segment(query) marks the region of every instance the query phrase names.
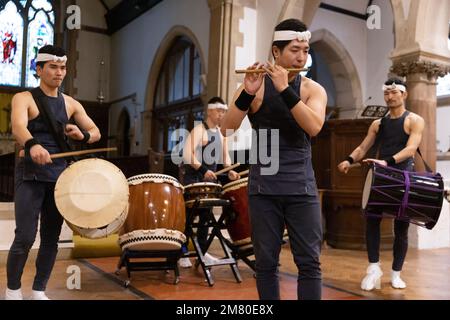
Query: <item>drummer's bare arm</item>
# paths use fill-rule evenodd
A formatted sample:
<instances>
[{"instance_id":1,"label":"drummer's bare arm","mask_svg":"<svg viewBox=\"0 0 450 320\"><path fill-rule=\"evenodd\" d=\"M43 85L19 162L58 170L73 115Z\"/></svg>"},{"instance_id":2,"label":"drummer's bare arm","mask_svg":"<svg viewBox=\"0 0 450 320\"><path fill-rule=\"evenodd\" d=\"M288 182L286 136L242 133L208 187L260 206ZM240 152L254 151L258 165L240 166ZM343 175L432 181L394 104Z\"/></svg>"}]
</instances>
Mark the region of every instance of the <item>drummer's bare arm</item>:
<instances>
[{"instance_id":1,"label":"drummer's bare arm","mask_svg":"<svg viewBox=\"0 0 450 320\"><path fill-rule=\"evenodd\" d=\"M87 114L84 108L79 102L72 98L68 96L64 95L65 100L67 105L69 103L69 110L70 115L74 117L76 123L80 129L88 133L88 140L83 142L90 144L98 141L101 137L100 131L91 118ZM70 137L75 140L81 140L85 139L86 135L81 132L76 126L72 125L68 125L66 128L66 134Z\"/></svg>"},{"instance_id":2,"label":"drummer's bare arm","mask_svg":"<svg viewBox=\"0 0 450 320\"><path fill-rule=\"evenodd\" d=\"M202 137L203 132L202 125L196 125L190 133L187 139L183 149L183 157L184 163L189 165L196 170L201 166L200 161L196 158L196 154L197 147L201 145Z\"/></svg>"},{"instance_id":3,"label":"drummer's bare arm","mask_svg":"<svg viewBox=\"0 0 450 320\"><path fill-rule=\"evenodd\" d=\"M361 161L364 157L368 151L374 144L381 120L377 120L373 121L363 142L349 155L355 163ZM339 171L344 172L342 173L347 173L350 168L351 163L347 160L343 160L338 166Z\"/></svg>"},{"instance_id":4,"label":"drummer's bare arm","mask_svg":"<svg viewBox=\"0 0 450 320\"><path fill-rule=\"evenodd\" d=\"M396 163L399 163L409 158L414 156L421 142L422 138L423 131L425 126L424 119L418 115L412 114L408 116L409 126L409 138L406 147L394 155L393 156Z\"/></svg>"},{"instance_id":5,"label":"drummer's bare arm","mask_svg":"<svg viewBox=\"0 0 450 320\"><path fill-rule=\"evenodd\" d=\"M223 151L223 156L224 162L223 166L226 167L232 165L231 160L229 153L228 146L228 141L227 137L223 137L222 139Z\"/></svg>"},{"instance_id":6,"label":"drummer's bare arm","mask_svg":"<svg viewBox=\"0 0 450 320\"><path fill-rule=\"evenodd\" d=\"M232 162L229 153L227 139L226 137L223 137L222 144L223 142L223 153L224 165L223 165L225 168L231 166L232 164ZM230 170L229 172L228 170L228 178L231 180L236 180L240 178L239 174L235 171L234 170Z\"/></svg>"},{"instance_id":7,"label":"drummer's bare arm","mask_svg":"<svg viewBox=\"0 0 450 320\"><path fill-rule=\"evenodd\" d=\"M366 154L374 144L381 120L377 119L377 120L373 121L371 125L368 130L368 132L365 138L362 142L350 155L353 159L355 163L362 160Z\"/></svg>"},{"instance_id":8,"label":"drummer's bare arm","mask_svg":"<svg viewBox=\"0 0 450 320\"><path fill-rule=\"evenodd\" d=\"M24 146L25 142L33 137L27 128L28 122L28 118L29 98L25 92L14 95L11 104L12 109L11 113L11 117L12 133L17 142L22 146Z\"/></svg>"},{"instance_id":9,"label":"drummer's bare arm","mask_svg":"<svg viewBox=\"0 0 450 320\"><path fill-rule=\"evenodd\" d=\"M192 130L188 137L185 145L183 151L183 155L184 163L189 165L197 171L201 170L200 171L203 175L204 180L216 180L217 178L215 174L211 170L207 170L202 164L199 159L196 158L196 152L197 148L201 146L203 140L203 136L206 132L202 124L199 124Z\"/></svg>"},{"instance_id":10,"label":"drummer's bare arm","mask_svg":"<svg viewBox=\"0 0 450 320\"><path fill-rule=\"evenodd\" d=\"M12 132L14 137L21 146L26 146L30 148L30 156L34 162L43 165L52 162L49 154L47 150L38 143L40 142L35 140L27 128L29 118L28 114L32 98L31 94L28 92L22 92L15 95L14 96L11 103L12 109L11 116ZM19 157L24 155L23 151L20 152Z\"/></svg>"}]
</instances>

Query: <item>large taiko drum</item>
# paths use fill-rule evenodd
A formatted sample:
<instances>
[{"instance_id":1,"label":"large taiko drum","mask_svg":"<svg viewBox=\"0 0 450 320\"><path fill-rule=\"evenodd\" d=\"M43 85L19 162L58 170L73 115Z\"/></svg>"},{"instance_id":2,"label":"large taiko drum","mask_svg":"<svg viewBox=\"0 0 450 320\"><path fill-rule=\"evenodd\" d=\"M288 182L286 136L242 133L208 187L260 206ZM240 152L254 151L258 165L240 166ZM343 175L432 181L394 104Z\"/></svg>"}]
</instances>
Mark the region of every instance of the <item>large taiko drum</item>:
<instances>
[{"instance_id":1,"label":"large taiko drum","mask_svg":"<svg viewBox=\"0 0 450 320\"><path fill-rule=\"evenodd\" d=\"M251 242L251 228L249 216L248 201L248 191L247 187L248 181L248 177L246 177L229 183L223 186L223 198L230 200L234 214L226 220L226 224L229 234L235 245L237 245Z\"/></svg>"},{"instance_id":2,"label":"large taiko drum","mask_svg":"<svg viewBox=\"0 0 450 320\"><path fill-rule=\"evenodd\" d=\"M125 221L128 213L128 206L129 188L126 178L120 169L113 164L105 160L95 158L77 161L66 168L59 177L56 183L54 194L56 206L68 225L74 232L79 234L83 237L94 239L107 237L109 235L118 231Z\"/></svg>"},{"instance_id":3,"label":"large taiko drum","mask_svg":"<svg viewBox=\"0 0 450 320\"><path fill-rule=\"evenodd\" d=\"M368 172L365 183L362 200L362 207L364 212L367 216L378 215L381 213L399 220L410 222L428 229L432 229L438 221L440 214L444 197L444 189L443 180L440 174L406 171L375 164Z\"/></svg>"},{"instance_id":4,"label":"large taiko drum","mask_svg":"<svg viewBox=\"0 0 450 320\"><path fill-rule=\"evenodd\" d=\"M162 174L143 174L130 177L128 180L130 191L128 216L119 235L119 243L123 249L127 248L135 250L146 250L175 249L180 248L185 239L184 233L186 217L185 210L185 204L183 196L183 187L176 178Z\"/></svg>"}]
</instances>

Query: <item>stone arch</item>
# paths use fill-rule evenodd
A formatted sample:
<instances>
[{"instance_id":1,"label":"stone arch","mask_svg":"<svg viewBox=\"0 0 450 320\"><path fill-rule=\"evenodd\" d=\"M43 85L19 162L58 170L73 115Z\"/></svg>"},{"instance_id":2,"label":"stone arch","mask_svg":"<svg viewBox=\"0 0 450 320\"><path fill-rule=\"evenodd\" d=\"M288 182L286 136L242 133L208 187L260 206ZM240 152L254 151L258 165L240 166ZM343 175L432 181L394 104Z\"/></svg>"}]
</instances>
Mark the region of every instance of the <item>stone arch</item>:
<instances>
[{"instance_id":1,"label":"stone arch","mask_svg":"<svg viewBox=\"0 0 450 320\"><path fill-rule=\"evenodd\" d=\"M207 74L205 56L199 41L193 32L185 26L178 25L171 28L162 40L154 56L153 60L147 80L145 100L145 107L143 123L143 130L144 134L143 139L143 145L147 150L151 144L151 134L152 130L151 125L152 121L151 114L154 107L154 97L159 74L165 60L167 54L176 38L180 36L187 37L195 46L199 53L202 67L202 74Z\"/></svg>"},{"instance_id":2,"label":"stone arch","mask_svg":"<svg viewBox=\"0 0 450 320\"><path fill-rule=\"evenodd\" d=\"M336 106L346 110L348 112L341 113L341 117L345 117L346 114L353 117L355 109L363 105L361 82L359 76L358 72L351 56L342 43L329 31L324 29L313 31L310 43L311 47L315 52L319 53L327 64L333 79L336 91Z\"/></svg>"},{"instance_id":3,"label":"stone arch","mask_svg":"<svg viewBox=\"0 0 450 320\"><path fill-rule=\"evenodd\" d=\"M304 22L307 26L311 25L313 18L316 12L319 7L321 0L286 0L282 8L279 16L278 21L279 22L289 18L297 18Z\"/></svg>"}]
</instances>

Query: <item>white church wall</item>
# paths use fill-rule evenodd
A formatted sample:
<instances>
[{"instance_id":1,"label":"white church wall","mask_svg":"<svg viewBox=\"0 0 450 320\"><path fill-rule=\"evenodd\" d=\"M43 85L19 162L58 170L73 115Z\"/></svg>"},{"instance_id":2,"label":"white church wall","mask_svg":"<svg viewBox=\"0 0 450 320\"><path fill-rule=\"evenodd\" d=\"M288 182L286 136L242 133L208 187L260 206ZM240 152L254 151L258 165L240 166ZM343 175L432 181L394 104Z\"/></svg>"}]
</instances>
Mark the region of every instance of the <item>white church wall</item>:
<instances>
[{"instance_id":1,"label":"white church wall","mask_svg":"<svg viewBox=\"0 0 450 320\"><path fill-rule=\"evenodd\" d=\"M437 150L441 152L450 152L450 128L449 124L450 114L450 106L443 107L438 107L436 111L436 126L437 130L436 134L437 144Z\"/></svg>"},{"instance_id":2,"label":"white church wall","mask_svg":"<svg viewBox=\"0 0 450 320\"><path fill-rule=\"evenodd\" d=\"M85 31L80 33L77 41L77 45L79 57L77 63L76 77L74 80L74 85L77 89L76 99L80 100L97 101L100 91L103 93L104 101L109 101L109 90L110 54L110 38L106 35ZM101 61L105 62L103 66L100 65Z\"/></svg>"},{"instance_id":3,"label":"white church wall","mask_svg":"<svg viewBox=\"0 0 450 320\"><path fill-rule=\"evenodd\" d=\"M107 13L99 1L78 0L76 4L80 6L81 14L81 31L79 29L76 47L78 52L78 56L76 72L76 76L74 80L74 85L77 89L76 98L80 100L96 101L100 88L100 81L102 81L102 89L105 101L109 101L109 82L110 52L110 35L86 30L85 27L89 27L98 28L106 30L107 26L103 15ZM103 67L99 66L101 61L105 62Z\"/></svg>"},{"instance_id":4,"label":"white church wall","mask_svg":"<svg viewBox=\"0 0 450 320\"><path fill-rule=\"evenodd\" d=\"M263 10L258 6L257 10L253 8L244 7L244 13L243 17L239 22L239 30L243 35L243 43L242 47L237 47L235 55L235 69L244 69L256 62L257 61L264 62L268 59L262 60L261 58L261 54L258 50L258 41L262 38L258 36L259 32L259 21L263 19L261 13L265 12L266 8ZM243 150L251 148L251 125L247 117L245 117L238 131L228 138L228 144L229 150ZM242 83L243 76L242 74L240 80L237 85L240 86ZM266 6L269 2L263 0L262 4Z\"/></svg>"},{"instance_id":5,"label":"white church wall","mask_svg":"<svg viewBox=\"0 0 450 320\"><path fill-rule=\"evenodd\" d=\"M165 36L175 26L183 26L191 31L196 37L200 45L199 51L203 52L205 65L203 70L207 71L208 60L210 12L207 1L189 0L180 1L174 0L167 0L160 3L125 27L114 33L111 39L111 83L110 87L111 101L125 97L132 94L136 94L135 104L131 100L124 101L117 105L111 107L110 116L110 135L114 135L116 131L117 120L123 107L127 108L130 115L131 127L136 126L136 138L139 145L132 141L131 153L147 153L142 148L141 140L143 135L148 135L148 132L142 132L142 120L141 113L146 109L145 100L149 74L156 53Z\"/></svg>"},{"instance_id":6,"label":"white church wall","mask_svg":"<svg viewBox=\"0 0 450 320\"><path fill-rule=\"evenodd\" d=\"M376 0L372 4L379 6L381 10L381 29L367 29L367 66L366 93L363 100L366 105L385 105L383 94L381 87L386 80L392 63L389 57L394 47L393 20L393 13L389 1L381 0Z\"/></svg>"},{"instance_id":7,"label":"white church wall","mask_svg":"<svg viewBox=\"0 0 450 320\"><path fill-rule=\"evenodd\" d=\"M444 200L441 212L437 223L431 231L425 228L411 225L409 231L409 245L414 248L423 249L433 249L450 247L450 207L448 202ZM445 185L448 189L450 186L450 161L437 161L436 170L438 172L443 176Z\"/></svg>"}]
</instances>

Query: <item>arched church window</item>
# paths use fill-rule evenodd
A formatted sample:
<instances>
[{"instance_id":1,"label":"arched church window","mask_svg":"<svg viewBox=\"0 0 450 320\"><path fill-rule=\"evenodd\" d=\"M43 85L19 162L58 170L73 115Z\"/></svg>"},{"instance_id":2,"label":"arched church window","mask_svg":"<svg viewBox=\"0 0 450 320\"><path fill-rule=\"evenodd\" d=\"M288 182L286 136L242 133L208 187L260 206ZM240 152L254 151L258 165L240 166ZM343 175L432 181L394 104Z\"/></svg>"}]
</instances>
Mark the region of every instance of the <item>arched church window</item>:
<instances>
[{"instance_id":1,"label":"arched church window","mask_svg":"<svg viewBox=\"0 0 450 320\"><path fill-rule=\"evenodd\" d=\"M0 85L5 86L28 87L34 87L38 85L38 79L36 75L36 58L38 49L47 44L53 44L54 40L55 16L54 8L51 0L12 0L8 1L0 1L0 34L1 38L0 53Z\"/></svg>"},{"instance_id":2,"label":"arched church window","mask_svg":"<svg viewBox=\"0 0 450 320\"><path fill-rule=\"evenodd\" d=\"M194 121L201 121L203 117L203 104L200 97L203 91L203 87L201 79L202 69L199 53L195 46L190 39L182 36L175 39L167 54L159 75L155 93L154 101L152 143L152 149L166 152L170 152L177 142L180 137L180 129L191 130L194 125Z\"/></svg>"}]
</instances>

